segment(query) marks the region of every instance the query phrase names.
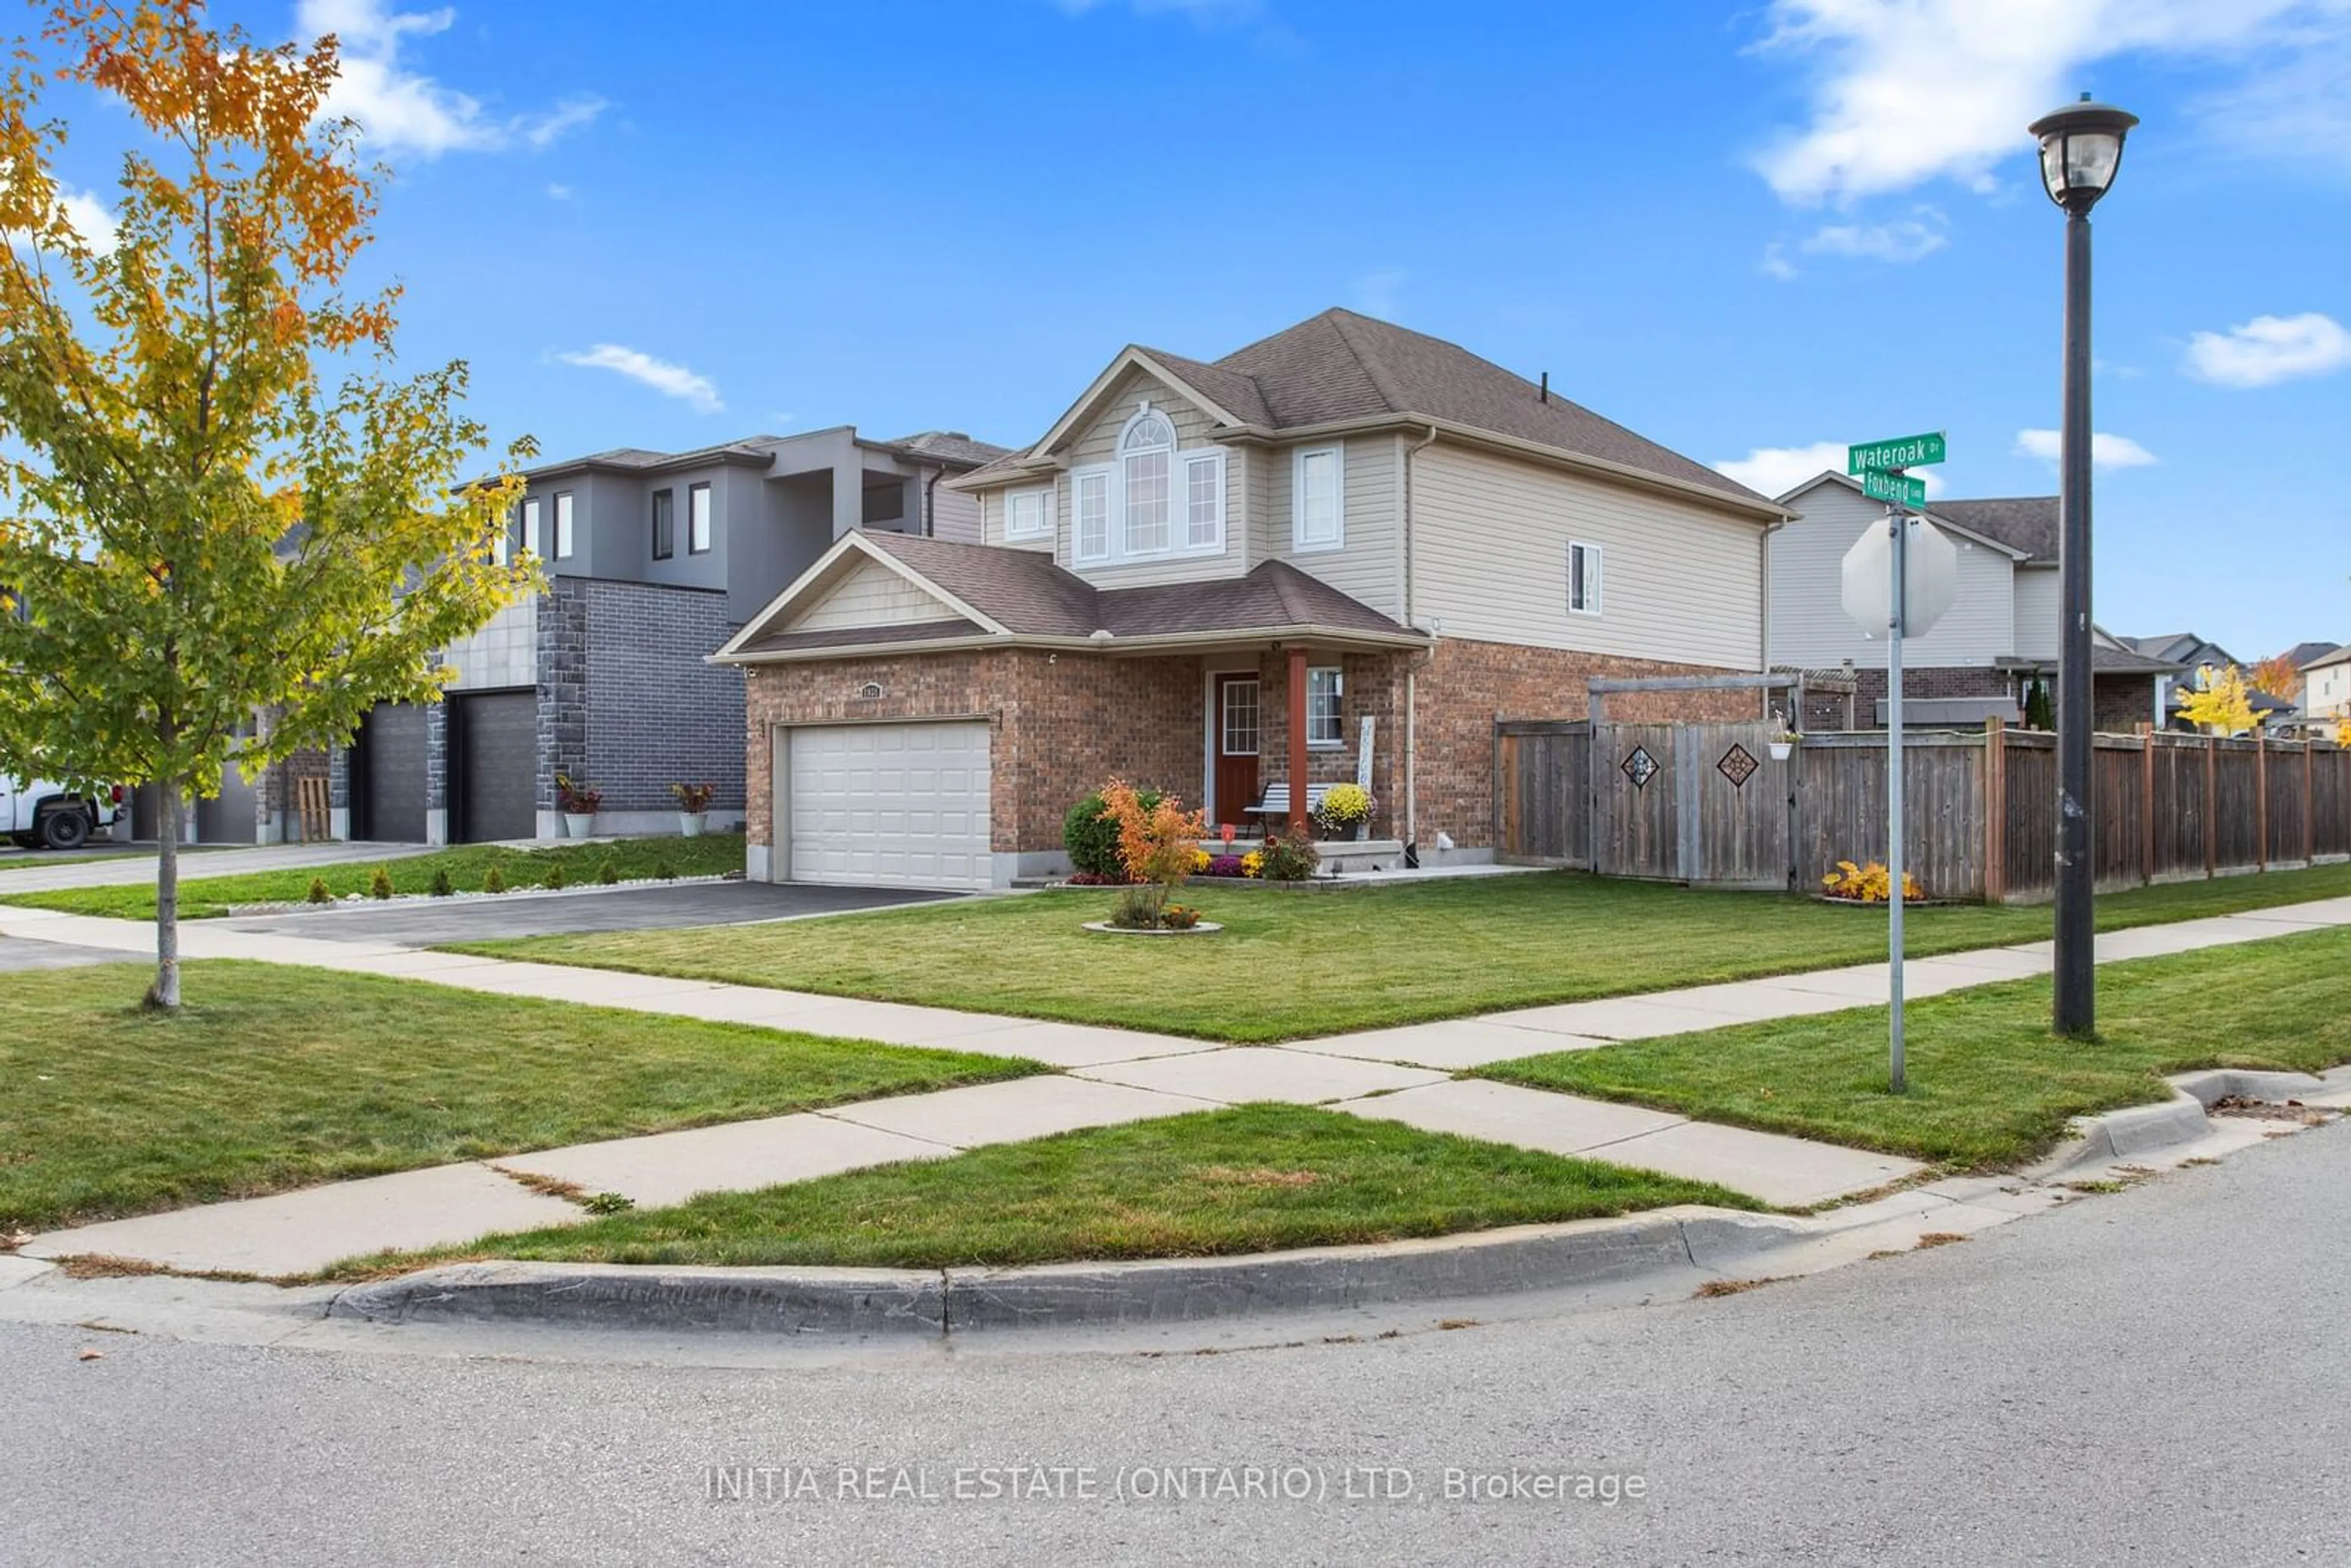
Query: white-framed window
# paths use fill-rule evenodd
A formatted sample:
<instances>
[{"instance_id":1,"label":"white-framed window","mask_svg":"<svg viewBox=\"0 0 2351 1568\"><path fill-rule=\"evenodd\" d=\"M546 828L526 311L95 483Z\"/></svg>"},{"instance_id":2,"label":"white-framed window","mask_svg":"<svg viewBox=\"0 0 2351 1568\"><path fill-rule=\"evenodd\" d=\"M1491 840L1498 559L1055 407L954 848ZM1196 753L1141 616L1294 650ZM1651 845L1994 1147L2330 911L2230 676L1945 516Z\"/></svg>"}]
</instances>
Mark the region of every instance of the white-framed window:
<instances>
[{"instance_id":1,"label":"white-framed window","mask_svg":"<svg viewBox=\"0 0 2351 1568\"><path fill-rule=\"evenodd\" d=\"M1343 449L1334 446L1300 450L1295 455L1293 474L1293 551L1337 549L1343 545Z\"/></svg>"},{"instance_id":2,"label":"white-framed window","mask_svg":"<svg viewBox=\"0 0 2351 1568\"><path fill-rule=\"evenodd\" d=\"M1307 742L1311 748L1335 748L1343 746L1343 680L1340 666L1321 666L1309 668L1307 686Z\"/></svg>"},{"instance_id":3,"label":"white-framed window","mask_svg":"<svg viewBox=\"0 0 2351 1568\"><path fill-rule=\"evenodd\" d=\"M1006 538L1033 538L1050 536L1054 531L1053 492L1050 487L1029 490L1008 492L1006 498Z\"/></svg>"},{"instance_id":4,"label":"white-framed window","mask_svg":"<svg viewBox=\"0 0 2351 1568\"><path fill-rule=\"evenodd\" d=\"M553 497L553 527L552 555L554 559L569 559L573 549L573 496L568 492L559 492Z\"/></svg>"},{"instance_id":5,"label":"white-framed window","mask_svg":"<svg viewBox=\"0 0 2351 1568\"><path fill-rule=\"evenodd\" d=\"M1221 723L1220 750L1228 757L1255 757L1260 752L1260 709L1259 683L1254 679L1232 679L1220 683Z\"/></svg>"},{"instance_id":6,"label":"white-framed window","mask_svg":"<svg viewBox=\"0 0 2351 1568\"><path fill-rule=\"evenodd\" d=\"M1572 540L1568 546L1567 569L1567 607L1570 613L1598 616L1603 610L1603 552L1601 547Z\"/></svg>"},{"instance_id":7,"label":"white-framed window","mask_svg":"<svg viewBox=\"0 0 2351 1568\"><path fill-rule=\"evenodd\" d=\"M707 553L712 547L712 501L711 486L706 482L691 486L688 490L687 549L689 554Z\"/></svg>"},{"instance_id":8,"label":"white-framed window","mask_svg":"<svg viewBox=\"0 0 2351 1568\"><path fill-rule=\"evenodd\" d=\"M495 565L502 567L508 565L512 558L516 536L519 527L520 507L517 506L503 517L491 547L491 558ZM0 601L5 601L5 595L0 595Z\"/></svg>"},{"instance_id":9,"label":"white-framed window","mask_svg":"<svg viewBox=\"0 0 2351 1568\"><path fill-rule=\"evenodd\" d=\"M1181 455L1183 515L1182 547L1188 550L1217 550L1223 546L1225 481L1225 459L1222 448L1207 453Z\"/></svg>"},{"instance_id":10,"label":"white-framed window","mask_svg":"<svg viewBox=\"0 0 2351 1568\"><path fill-rule=\"evenodd\" d=\"M541 527L541 503L538 497L528 497L521 504L522 517L523 547L532 556L544 558L544 551Z\"/></svg>"},{"instance_id":11,"label":"white-framed window","mask_svg":"<svg viewBox=\"0 0 2351 1568\"><path fill-rule=\"evenodd\" d=\"M1112 473L1107 467L1077 472L1072 476L1075 546L1078 559L1092 561L1106 559L1110 554L1109 504Z\"/></svg>"},{"instance_id":12,"label":"white-framed window","mask_svg":"<svg viewBox=\"0 0 2351 1568\"><path fill-rule=\"evenodd\" d=\"M1122 433L1119 444L1122 512L1121 553L1130 556L1163 554L1172 547L1171 474L1176 436L1172 423L1146 402Z\"/></svg>"}]
</instances>

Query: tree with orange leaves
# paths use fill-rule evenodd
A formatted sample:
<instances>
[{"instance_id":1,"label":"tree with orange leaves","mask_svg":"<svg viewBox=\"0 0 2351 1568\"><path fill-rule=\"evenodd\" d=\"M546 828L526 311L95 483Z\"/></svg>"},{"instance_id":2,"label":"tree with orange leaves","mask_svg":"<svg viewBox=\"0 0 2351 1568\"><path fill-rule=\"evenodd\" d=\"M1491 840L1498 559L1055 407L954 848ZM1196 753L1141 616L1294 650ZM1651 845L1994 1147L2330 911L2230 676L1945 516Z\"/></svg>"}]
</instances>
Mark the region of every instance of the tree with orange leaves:
<instances>
[{"instance_id":1,"label":"tree with orange leaves","mask_svg":"<svg viewBox=\"0 0 2351 1568\"><path fill-rule=\"evenodd\" d=\"M353 126L323 111L339 70L336 40L263 48L236 27L213 28L199 0L50 0L38 37L20 38L0 99L0 770L87 785L155 783L161 802L155 1008L179 1005L176 850L184 793L215 793L228 766L252 774L301 748L347 740L376 702L434 700L445 676L437 653L528 589L537 569L503 548L527 441L509 449L495 478L464 485L458 472L486 446L486 429L459 412L468 376L462 361L404 377L394 372L395 289L356 293L350 271L370 237L381 173L360 162ZM85 89L120 107L141 134L123 155L109 236L86 214L78 225L56 165L68 128L45 113L45 93Z\"/></svg>"},{"instance_id":2,"label":"tree with orange leaves","mask_svg":"<svg viewBox=\"0 0 2351 1568\"><path fill-rule=\"evenodd\" d=\"M2289 703L2299 702L2302 686L2301 670L2282 652L2265 658L2253 664L2246 674L2248 681L2253 690Z\"/></svg>"},{"instance_id":3,"label":"tree with orange leaves","mask_svg":"<svg viewBox=\"0 0 2351 1568\"><path fill-rule=\"evenodd\" d=\"M1136 884L1123 894L1118 924L1151 927L1162 925L1168 901L1192 873L1207 823L1201 811L1185 811L1176 797L1165 794L1145 809L1134 789L1123 780L1114 779L1101 792L1104 806L1102 817L1117 827L1122 860Z\"/></svg>"}]
</instances>

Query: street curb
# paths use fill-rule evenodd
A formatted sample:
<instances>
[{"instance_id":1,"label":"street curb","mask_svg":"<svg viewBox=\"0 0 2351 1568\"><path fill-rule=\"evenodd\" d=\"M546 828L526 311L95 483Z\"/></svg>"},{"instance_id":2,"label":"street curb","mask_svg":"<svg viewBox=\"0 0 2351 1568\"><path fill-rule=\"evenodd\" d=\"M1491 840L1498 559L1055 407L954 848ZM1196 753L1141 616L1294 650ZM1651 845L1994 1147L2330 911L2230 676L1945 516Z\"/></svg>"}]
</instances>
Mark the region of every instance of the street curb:
<instances>
[{"instance_id":1,"label":"street curb","mask_svg":"<svg viewBox=\"0 0 2351 1568\"><path fill-rule=\"evenodd\" d=\"M2044 1179L2083 1167L2126 1162L2161 1149L2197 1141L2213 1132L2208 1107L2231 1095L2267 1101L2303 1099L2328 1091L2331 1081L2301 1073L2224 1069L2202 1071L2171 1076L2172 1098L2161 1103L2131 1107L2074 1121L2073 1136L2045 1157L2018 1174L2029 1181Z\"/></svg>"},{"instance_id":2,"label":"street curb","mask_svg":"<svg viewBox=\"0 0 2351 1568\"><path fill-rule=\"evenodd\" d=\"M1134 1327L1496 1295L1585 1285L1664 1270L1703 1275L1838 1228L1815 1220L1685 1205L1634 1217L1495 1230L1454 1237L1211 1259L935 1270L726 1269L496 1262L461 1264L354 1286L333 1300L328 1316L384 1323L517 1322L603 1328L802 1334L943 1336L1032 1327Z\"/></svg>"}]
</instances>

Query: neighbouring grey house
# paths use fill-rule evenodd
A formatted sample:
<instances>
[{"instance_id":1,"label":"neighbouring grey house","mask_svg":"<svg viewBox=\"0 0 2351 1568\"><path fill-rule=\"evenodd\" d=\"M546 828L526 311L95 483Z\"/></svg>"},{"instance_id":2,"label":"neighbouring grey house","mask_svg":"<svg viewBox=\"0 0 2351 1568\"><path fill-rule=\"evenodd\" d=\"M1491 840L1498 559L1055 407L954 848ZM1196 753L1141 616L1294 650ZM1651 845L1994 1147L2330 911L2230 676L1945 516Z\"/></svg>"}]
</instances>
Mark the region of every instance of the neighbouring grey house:
<instances>
[{"instance_id":1,"label":"neighbouring grey house","mask_svg":"<svg viewBox=\"0 0 2351 1568\"><path fill-rule=\"evenodd\" d=\"M714 784L713 826L739 822L744 804L744 678L705 659L848 532L860 528L977 541L978 503L938 483L1004 455L1005 449L942 431L883 442L842 426L790 436L760 436L675 455L627 447L530 468L505 546L540 557L548 584L444 653L455 674L440 704L379 706L348 746L328 758L334 836L443 843L556 836L558 773L601 790L600 832L674 831L673 782ZM254 836L269 842L288 835L288 789L266 786L256 792Z\"/></svg>"},{"instance_id":2,"label":"neighbouring grey house","mask_svg":"<svg viewBox=\"0 0 2351 1568\"><path fill-rule=\"evenodd\" d=\"M2032 684L2044 681L2053 699L2061 627L2057 497L1932 501L1924 512L1956 546L1958 582L1952 606L1930 631L1905 641L1906 723L1936 727L1970 727L1993 717L2020 722ZM1774 669L1805 671L1824 690L1842 681L1850 688L1853 722L1863 728L1885 723L1886 642L1855 624L1842 609L1842 559L1866 528L1883 525L1886 511L1846 476L1827 471L1779 497L1779 503L1797 513L1769 542L1769 663ZM2093 705L2095 727L2123 732L2158 720L2166 685L2181 668L2173 656L2093 629ZM1834 727L1844 721L1840 701L1802 715L1803 728Z\"/></svg>"}]
</instances>

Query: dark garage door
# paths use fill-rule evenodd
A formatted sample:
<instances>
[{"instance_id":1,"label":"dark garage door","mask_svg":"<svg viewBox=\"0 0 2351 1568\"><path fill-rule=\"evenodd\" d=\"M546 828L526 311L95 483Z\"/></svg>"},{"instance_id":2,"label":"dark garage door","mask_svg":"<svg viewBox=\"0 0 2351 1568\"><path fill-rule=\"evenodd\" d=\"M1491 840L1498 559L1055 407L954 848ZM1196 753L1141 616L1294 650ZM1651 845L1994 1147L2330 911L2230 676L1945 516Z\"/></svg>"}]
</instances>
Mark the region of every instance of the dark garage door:
<instances>
[{"instance_id":1,"label":"dark garage door","mask_svg":"<svg viewBox=\"0 0 2351 1568\"><path fill-rule=\"evenodd\" d=\"M353 837L392 841L424 841L426 835L427 741L425 708L416 704L381 704L374 708L359 731L352 759L351 780L354 787Z\"/></svg>"},{"instance_id":2,"label":"dark garage door","mask_svg":"<svg viewBox=\"0 0 2351 1568\"><path fill-rule=\"evenodd\" d=\"M454 697L452 719L455 745L454 795L460 808L453 836L464 842L534 838L537 832L536 780L537 749L536 694L528 690Z\"/></svg>"}]
</instances>

